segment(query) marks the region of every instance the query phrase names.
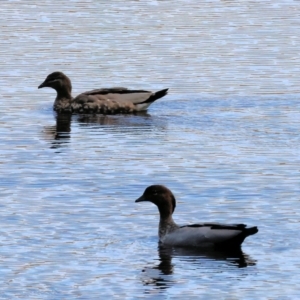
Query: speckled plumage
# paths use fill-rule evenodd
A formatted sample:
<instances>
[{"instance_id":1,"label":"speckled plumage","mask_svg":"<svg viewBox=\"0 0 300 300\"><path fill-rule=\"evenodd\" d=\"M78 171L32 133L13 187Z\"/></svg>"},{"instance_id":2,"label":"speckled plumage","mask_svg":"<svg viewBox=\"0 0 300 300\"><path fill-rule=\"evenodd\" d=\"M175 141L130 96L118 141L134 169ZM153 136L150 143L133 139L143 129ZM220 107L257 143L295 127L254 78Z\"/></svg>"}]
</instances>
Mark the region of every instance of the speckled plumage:
<instances>
[{"instance_id":1,"label":"speckled plumage","mask_svg":"<svg viewBox=\"0 0 300 300\"><path fill-rule=\"evenodd\" d=\"M219 249L234 250L240 247L246 237L254 234L258 232L257 227L246 228L248 227L243 224L230 224L208 223L197 224L182 226L178 226L173 220L172 215L176 206L176 201L174 196L169 189L161 185L152 185L145 189L143 195L136 200L136 202L149 201L157 205L160 214L159 231L159 239L161 243L165 245L185 247L211 247Z\"/></svg>"},{"instance_id":2,"label":"speckled plumage","mask_svg":"<svg viewBox=\"0 0 300 300\"><path fill-rule=\"evenodd\" d=\"M154 101L166 95L168 90L166 89L153 93L153 92L142 90L130 90L122 87L110 88L96 89L89 91L83 93L74 98L71 96L72 87L70 79L66 75L61 72L55 72L50 74L49 74L45 80L38 88L50 87L56 90L57 96L54 103L53 108L57 113L82 113L87 114L91 113L112 114L122 113L124 114L133 113L146 110Z\"/></svg>"},{"instance_id":3,"label":"speckled plumage","mask_svg":"<svg viewBox=\"0 0 300 300\"><path fill-rule=\"evenodd\" d=\"M158 234L160 241L164 241L163 240L166 235L171 233L175 231L179 228L181 228L172 220L174 219L170 218L164 219L160 218Z\"/></svg>"}]
</instances>

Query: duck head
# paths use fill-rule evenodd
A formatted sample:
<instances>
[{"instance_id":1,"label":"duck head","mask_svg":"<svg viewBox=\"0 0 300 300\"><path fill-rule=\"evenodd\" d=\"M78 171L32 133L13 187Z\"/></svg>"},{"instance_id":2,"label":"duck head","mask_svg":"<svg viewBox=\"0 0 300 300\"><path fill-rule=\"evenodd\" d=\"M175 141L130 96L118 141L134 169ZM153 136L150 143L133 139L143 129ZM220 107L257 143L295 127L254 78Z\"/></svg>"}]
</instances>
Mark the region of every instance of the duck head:
<instances>
[{"instance_id":1,"label":"duck head","mask_svg":"<svg viewBox=\"0 0 300 300\"><path fill-rule=\"evenodd\" d=\"M61 72L53 72L47 76L44 82L38 86L39 89L45 87L50 87L56 90L58 94L61 92L66 92L70 94L71 94L72 87L70 79L64 74Z\"/></svg>"},{"instance_id":2,"label":"duck head","mask_svg":"<svg viewBox=\"0 0 300 300\"><path fill-rule=\"evenodd\" d=\"M151 202L157 206L159 210L161 218L167 218L171 216L172 216L176 206L176 201L174 196L170 190L166 187L162 185L152 185L148 187L144 191L143 195L138 198L135 202L140 202L147 201Z\"/></svg>"}]
</instances>

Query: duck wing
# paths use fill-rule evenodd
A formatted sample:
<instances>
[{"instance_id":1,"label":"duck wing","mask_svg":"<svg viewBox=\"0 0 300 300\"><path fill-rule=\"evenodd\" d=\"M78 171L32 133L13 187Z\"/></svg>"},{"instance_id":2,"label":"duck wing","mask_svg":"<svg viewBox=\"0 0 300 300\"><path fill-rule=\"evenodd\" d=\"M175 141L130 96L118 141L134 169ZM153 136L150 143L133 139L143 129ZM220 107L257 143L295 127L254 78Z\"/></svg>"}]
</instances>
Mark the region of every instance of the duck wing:
<instances>
[{"instance_id":1,"label":"duck wing","mask_svg":"<svg viewBox=\"0 0 300 300\"><path fill-rule=\"evenodd\" d=\"M113 88L108 88L94 89L90 91L87 91L81 94L87 95L102 94L115 93L122 92L127 90L128 92L128 89L124 87L111 87Z\"/></svg>"},{"instance_id":2,"label":"duck wing","mask_svg":"<svg viewBox=\"0 0 300 300\"><path fill-rule=\"evenodd\" d=\"M167 94L168 88L154 93L150 91L142 90L130 90L126 88L120 87L114 87L112 88L108 88L96 89L82 93L81 95L93 96L98 98L102 100L107 99L121 103L122 102L130 102L135 105L140 104L147 103L151 103Z\"/></svg>"},{"instance_id":3,"label":"duck wing","mask_svg":"<svg viewBox=\"0 0 300 300\"><path fill-rule=\"evenodd\" d=\"M208 226L215 229L220 228L228 228L235 229L240 228L245 228L248 226L244 224L230 224L214 223L208 222L210 223L200 223L188 225L181 226L180 228L187 227L194 227L196 228Z\"/></svg>"},{"instance_id":4,"label":"duck wing","mask_svg":"<svg viewBox=\"0 0 300 300\"><path fill-rule=\"evenodd\" d=\"M85 92L79 95L73 99L71 105L71 109L73 113L101 113L105 114L126 113L131 113L135 112L144 111L149 107L151 103L167 94L168 89L163 90L153 93L149 91L141 90L130 90L125 88L119 87L105 89L97 89Z\"/></svg>"},{"instance_id":5,"label":"duck wing","mask_svg":"<svg viewBox=\"0 0 300 300\"><path fill-rule=\"evenodd\" d=\"M247 236L257 233L258 231L257 227L253 227L249 228L244 224L231 224L209 223L204 223L200 224L195 224L183 226L179 228L175 231L165 236L162 242L168 244L176 246L188 246L207 247L211 246L219 248L235 247L239 247Z\"/></svg>"}]
</instances>

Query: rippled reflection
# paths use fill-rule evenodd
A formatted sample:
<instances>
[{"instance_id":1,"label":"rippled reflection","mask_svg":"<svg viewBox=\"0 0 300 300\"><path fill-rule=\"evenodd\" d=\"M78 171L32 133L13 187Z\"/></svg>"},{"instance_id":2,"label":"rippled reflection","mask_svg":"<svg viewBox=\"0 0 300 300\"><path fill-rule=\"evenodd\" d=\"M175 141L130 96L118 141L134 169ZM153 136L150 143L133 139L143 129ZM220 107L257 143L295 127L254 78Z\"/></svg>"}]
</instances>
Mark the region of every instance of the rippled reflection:
<instances>
[{"instance_id":1,"label":"rippled reflection","mask_svg":"<svg viewBox=\"0 0 300 300\"><path fill-rule=\"evenodd\" d=\"M124 126L137 126L148 125L150 120L151 120L151 115L145 111L146 112L140 112L133 114L123 115L121 114L117 115L113 115L91 114L84 114L74 115L74 119L79 123L84 124L97 124L101 125Z\"/></svg>"},{"instance_id":2,"label":"rippled reflection","mask_svg":"<svg viewBox=\"0 0 300 300\"><path fill-rule=\"evenodd\" d=\"M143 136L148 133L154 133L158 135L165 131L167 127L167 123L165 119L156 117L154 118L146 112L142 113L135 114L129 115L74 115L71 122L76 122L80 128L85 128L94 130L101 129L96 132L99 133L103 132L108 133L124 135Z\"/></svg>"},{"instance_id":3,"label":"rippled reflection","mask_svg":"<svg viewBox=\"0 0 300 300\"><path fill-rule=\"evenodd\" d=\"M230 267L243 268L256 265L256 261L250 257L241 250L229 251L218 251L195 248L187 248L158 246L158 259L159 263L151 267L146 267L143 271L144 275L142 280L144 285L153 285L160 289L165 289L169 287L174 283L175 283L171 275L176 274L176 263L173 263L172 260L178 260L185 263L190 268L192 266L202 272L213 272L218 273L222 272L219 262L223 262L222 266L226 268ZM179 273L184 272L184 270L178 270Z\"/></svg>"},{"instance_id":4,"label":"rippled reflection","mask_svg":"<svg viewBox=\"0 0 300 300\"><path fill-rule=\"evenodd\" d=\"M51 148L55 149L60 148L68 143L71 136L71 127L77 125L81 128L92 129L102 129L106 131L110 131L115 134L118 133L134 133L134 135L143 135L147 132L153 132L151 131L161 132L165 130L168 124L162 119L156 118L152 118L152 116L146 112L140 112L132 115L103 115L99 114L93 115L74 115L60 114L55 116L56 125L50 126L45 126L43 132L43 137L47 140L51 140Z\"/></svg>"},{"instance_id":5,"label":"rippled reflection","mask_svg":"<svg viewBox=\"0 0 300 300\"><path fill-rule=\"evenodd\" d=\"M140 112L135 114L121 115L103 115L99 114L93 115L73 115L72 121L78 123L80 127L91 127L95 128L100 127L108 129L111 128L114 132L119 131L119 132L138 131L158 127L162 128L164 126L162 121L153 119L151 115L146 112Z\"/></svg>"},{"instance_id":6,"label":"rippled reflection","mask_svg":"<svg viewBox=\"0 0 300 300\"><path fill-rule=\"evenodd\" d=\"M56 115L56 124L52 126L45 126L43 132L45 137L48 139L52 140L50 149L51 148L56 149L62 147L64 144L69 143L70 136L71 132L71 115L65 114L58 114L60 115Z\"/></svg>"}]
</instances>

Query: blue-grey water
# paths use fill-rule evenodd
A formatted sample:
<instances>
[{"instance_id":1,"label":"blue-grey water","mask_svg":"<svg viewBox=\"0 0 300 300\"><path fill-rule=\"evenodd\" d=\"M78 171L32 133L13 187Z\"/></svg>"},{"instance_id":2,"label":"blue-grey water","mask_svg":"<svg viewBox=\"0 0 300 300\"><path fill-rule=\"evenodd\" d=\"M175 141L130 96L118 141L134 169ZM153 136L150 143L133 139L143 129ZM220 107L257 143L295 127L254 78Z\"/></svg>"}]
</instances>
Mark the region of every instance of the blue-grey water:
<instances>
[{"instance_id":1,"label":"blue-grey water","mask_svg":"<svg viewBox=\"0 0 300 300\"><path fill-rule=\"evenodd\" d=\"M163 1L42 1L2 1L0 9L1 66L0 71L0 228L0 299L13 299L148 299L299 299L300 236L299 232L300 200L299 174L300 170L300 87L300 1L195 1L191 0ZM243 223L259 227L259 233L248 238L243 245L243 255L237 258L217 253L179 249L159 249L157 240L158 210L150 203L134 203L147 186L155 183L164 184L174 191L178 204L173 218L180 224L208 221ZM72 80L74 95L93 88L117 86L155 90L170 87L169 95L155 102L145 114L123 116L78 116L57 119L51 108L56 94L52 89L37 90L38 86L49 73L57 70L65 72Z\"/></svg>"}]
</instances>

